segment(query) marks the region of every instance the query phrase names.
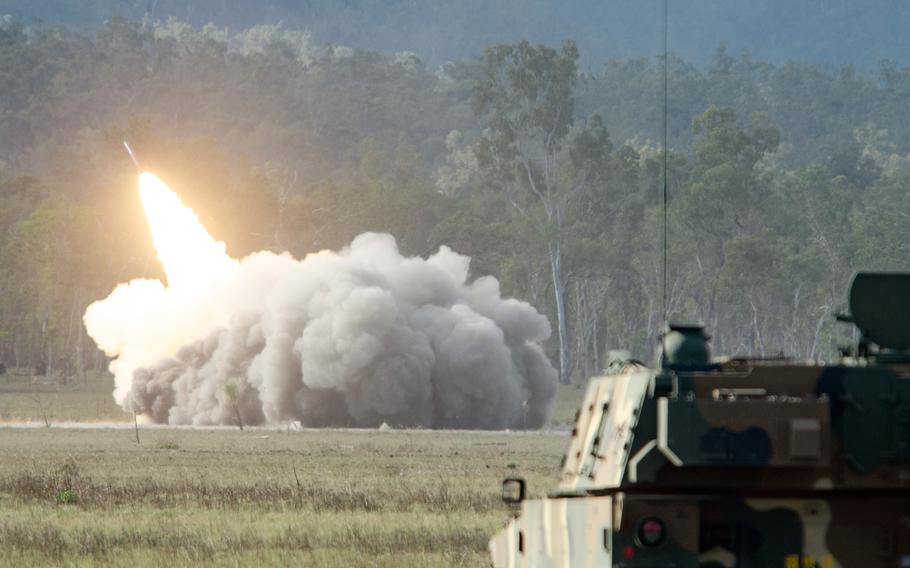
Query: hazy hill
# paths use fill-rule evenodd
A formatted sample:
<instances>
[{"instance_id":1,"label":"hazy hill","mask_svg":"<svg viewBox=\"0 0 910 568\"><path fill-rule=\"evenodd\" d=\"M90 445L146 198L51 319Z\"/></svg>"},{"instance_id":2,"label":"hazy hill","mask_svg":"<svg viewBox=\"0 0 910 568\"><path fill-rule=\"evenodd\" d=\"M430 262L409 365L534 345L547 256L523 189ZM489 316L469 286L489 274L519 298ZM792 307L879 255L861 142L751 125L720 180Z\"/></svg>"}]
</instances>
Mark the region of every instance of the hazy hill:
<instances>
[{"instance_id":1,"label":"hazy hill","mask_svg":"<svg viewBox=\"0 0 910 568\"><path fill-rule=\"evenodd\" d=\"M0 14L8 13L27 24L66 24L90 31L114 15L137 20L146 15L154 19L173 17L199 26L210 22L237 30L261 23L282 23L289 27L309 30L317 42L342 44L384 51L411 50L431 64L475 54L489 44L527 38L534 42L557 43L570 36L576 40L583 55L583 67L596 67L612 58L655 54L660 48L661 0L497 0L426 1L404 0L264 0L255 2L231 0L0 0ZM697 63L707 62L716 47L723 42L734 53L749 51L755 58L778 64L789 60L870 66L884 59L907 61L910 50L905 31L910 27L910 4L897 0L766 0L760 3L743 0L696 0L670 3L670 48L684 59Z\"/></svg>"}]
</instances>

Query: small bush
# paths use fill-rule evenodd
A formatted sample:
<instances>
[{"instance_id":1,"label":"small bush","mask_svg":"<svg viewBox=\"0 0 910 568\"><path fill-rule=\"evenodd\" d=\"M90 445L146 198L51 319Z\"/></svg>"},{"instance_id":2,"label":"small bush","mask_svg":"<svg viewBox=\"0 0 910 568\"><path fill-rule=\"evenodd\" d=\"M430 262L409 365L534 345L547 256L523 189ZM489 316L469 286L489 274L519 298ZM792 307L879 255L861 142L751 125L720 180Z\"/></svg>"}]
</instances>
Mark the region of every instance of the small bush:
<instances>
[{"instance_id":1,"label":"small bush","mask_svg":"<svg viewBox=\"0 0 910 568\"><path fill-rule=\"evenodd\" d=\"M75 491L68 489L64 489L56 493L55 498L56 503L61 504L74 504L78 501L78 497Z\"/></svg>"}]
</instances>

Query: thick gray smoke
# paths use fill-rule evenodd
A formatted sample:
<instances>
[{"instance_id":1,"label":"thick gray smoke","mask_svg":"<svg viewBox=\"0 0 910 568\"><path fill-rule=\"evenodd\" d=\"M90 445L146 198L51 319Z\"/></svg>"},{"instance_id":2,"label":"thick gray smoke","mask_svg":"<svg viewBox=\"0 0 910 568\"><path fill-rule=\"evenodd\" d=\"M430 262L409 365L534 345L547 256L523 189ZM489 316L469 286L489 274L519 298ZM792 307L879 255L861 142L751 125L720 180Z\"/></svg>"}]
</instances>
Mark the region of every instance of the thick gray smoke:
<instances>
[{"instance_id":1,"label":"thick gray smoke","mask_svg":"<svg viewBox=\"0 0 910 568\"><path fill-rule=\"evenodd\" d=\"M183 314L193 325L179 331L182 346L162 355L160 346L142 345L165 335L170 321L183 327L182 311L194 312L195 302L171 300L160 289L152 294L159 298L145 303L144 317L165 322L123 322L125 313L150 281L135 281L120 288L85 314L91 336L111 355L120 356L113 367L119 379L115 396L125 409L170 424L248 424L300 421L304 426L403 426L428 428L538 428L547 421L556 391L556 373L540 346L551 332L547 319L526 302L502 298L496 278L468 279L469 258L444 247L428 258L401 256L392 235L367 233L338 253L325 251L297 260L288 255L258 253L239 261L229 277L197 300L206 304L202 312Z\"/></svg>"}]
</instances>

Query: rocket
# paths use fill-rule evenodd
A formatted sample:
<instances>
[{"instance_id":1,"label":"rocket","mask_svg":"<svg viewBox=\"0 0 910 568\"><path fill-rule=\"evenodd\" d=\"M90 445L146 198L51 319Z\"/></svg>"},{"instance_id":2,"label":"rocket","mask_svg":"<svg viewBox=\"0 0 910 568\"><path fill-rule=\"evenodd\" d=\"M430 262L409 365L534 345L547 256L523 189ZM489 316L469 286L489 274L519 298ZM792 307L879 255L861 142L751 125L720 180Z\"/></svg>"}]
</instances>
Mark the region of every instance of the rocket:
<instances>
[{"instance_id":1,"label":"rocket","mask_svg":"<svg viewBox=\"0 0 910 568\"><path fill-rule=\"evenodd\" d=\"M129 144L125 139L123 142L125 148L132 160L139 173L144 172L133 150Z\"/></svg>"}]
</instances>

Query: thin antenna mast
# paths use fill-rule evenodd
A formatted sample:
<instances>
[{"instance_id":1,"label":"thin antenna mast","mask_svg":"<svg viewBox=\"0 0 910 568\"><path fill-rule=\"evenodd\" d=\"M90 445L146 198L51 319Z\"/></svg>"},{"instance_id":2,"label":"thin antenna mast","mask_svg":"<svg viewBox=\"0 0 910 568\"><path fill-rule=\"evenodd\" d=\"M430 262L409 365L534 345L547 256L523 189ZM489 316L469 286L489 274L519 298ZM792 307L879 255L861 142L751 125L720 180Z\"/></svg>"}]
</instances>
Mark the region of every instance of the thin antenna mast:
<instances>
[{"instance_id":1,"label":"thin antenna mast","mask_svg":"<svg viewBox=\"0 0 910 568\"><path fill-rule=\"evenodd\" d=\"M662 37L663 59L663 112L662 116L663 174L662 203L663 224L662 231L662 303L664 324L668 324L668 313L669 309L668 300L668 216L667 208L668 204L668 65L669 61L668 54L668 0L663 0Z\"/></svg>"}]
</instances>

